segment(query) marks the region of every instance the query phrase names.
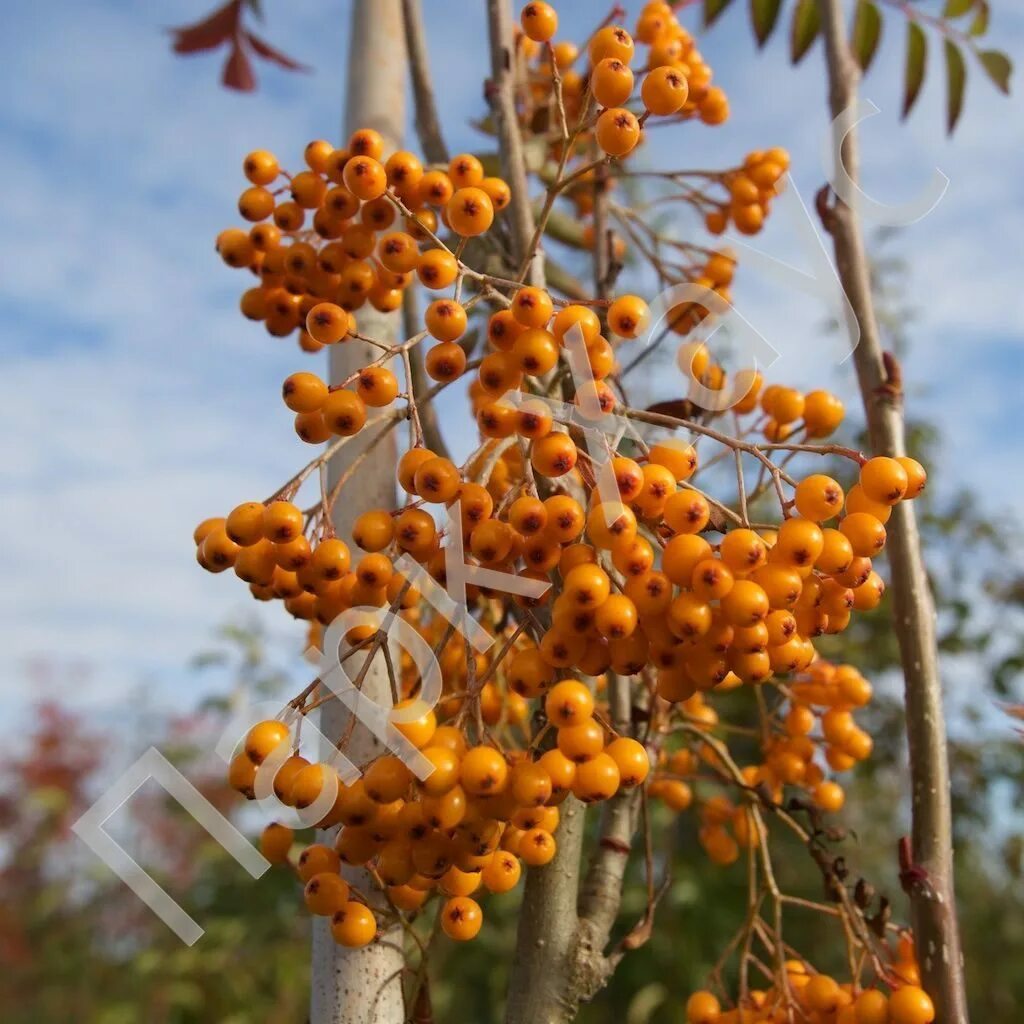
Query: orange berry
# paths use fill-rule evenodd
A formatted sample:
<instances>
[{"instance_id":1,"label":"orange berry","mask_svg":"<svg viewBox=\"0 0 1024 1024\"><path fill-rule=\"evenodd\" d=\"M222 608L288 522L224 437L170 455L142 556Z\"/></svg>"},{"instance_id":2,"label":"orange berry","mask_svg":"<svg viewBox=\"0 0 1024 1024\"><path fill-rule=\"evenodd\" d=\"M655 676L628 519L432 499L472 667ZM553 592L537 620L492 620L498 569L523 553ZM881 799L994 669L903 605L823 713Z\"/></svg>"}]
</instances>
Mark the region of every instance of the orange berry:
<instances>
[{"instance_id":1,"label":"orange berry","mask_svg":"<svg viewBox=\"0 0 1024 1024\"><path fill-rule=\"evenodd\" d=\"M887 997L880 991L876 989L870 989L861 993L857 998L854 1004L854 1024L889 1024L889 1007Z\"/></svg>"},{"instance_id":2,"label":"orange berry","mask_svg":"<svg viewBox=\"0 0 1024 1024\"><path fill-rule=\"evenodd\" d=\"M290 502L277 500L271 503L264 508L263 529L264 536L269 540L275 543L284 543L294 540L302 534L304 523L304 518L300 509Z\"/></svg>"},{"instance_id":3,"label":"orange berry","mask_svg":"<svg viewBox=\"0 0 1024 1024\"><path fill-rule=\"evenodd\" d=\"M395 151L384 164L388 182L398 191L402 192L418 184L424 173L422 164L418 157L408 151Z\"/></svg>"},{"instance_id":4,"label":"orange berry","mask_svg":"<svg viewBox=\"0 0 1024 1024\"><path fill-rule=\"evenodd\" d=\"M366 406L362 398L354 392L344 389L340 389L330 393L321 408L324 421L332 432L341 436L350 436L356 434L366 422Z\"/></svg>"},{"instance_id":5,"label":"orange berry","mask_svg":"<svg viewBox=\"0 0 1024 1024\"><path fill-rule=\"evenodd\" d=\"M328 395L327 385L315 374L304 372L299 372L289 376L284 382L282 388L282 395L286 406L294 412L305 413L319 410Z\"/></svg>"},{"instance_id":6,"label":"orange berry","mask_svg":"<svg viewBox=\"0 0 1024 1024\"><path fill-rule=\"evenodd\" d=\"M523 373L533 376L542 376L552 370L558 361L558 346L552 334L543 329L533 328L524 331L515 339L511 355Z\"/></svg>"},{"instance_id":7,"label":"orange berry","mask_svg":"<svg viewBox=\"0 0 1024 1024\"><path fill-rule=\"evenodd\" d=\"M884 525L871 514L863 512L854 512L845 516L839 525L839 530L850 542L855 555L861 557L872 557L883 549L886 539L886 531Z\"/></svg>"},{"instance_id":8,"label":"orange berry","mask_svg":"<svg viewBox=\"0 0 1024 1024\"><path fill-rule=\"evenodd\" d=\"M337 873L340 869L340 859L336 851L331 847L321 844L311 844L299 856L297 864L297 872L303 883L307 883L316 875L322 873Z\"/></svg>"},{"instance_id":9,"label":"orange berry","mask_svg":"<svg viewBox=\"0 0 1024 1024\"><path fill-rule=\"evenodd\" d=\"M348 145L348 152L353 156L367 156L379 160L383 154L384 146L384 141L382 137L377 131L367 128L355 130L350 137Z\"/></svg>"},{"instance_id":10,"label":"orange berry","mask_svg":"<svg viewBox=\"0 0 1024 1024\"><path fill-rule=\"evenodd\" d=\"M599 723L591 717L577 724L559 728L557 739L558 749L567 759L579 764L597 755L604 748L604 732Z\"/></svg>"},{"instance_id":11,"label":"orange berry","mask_svg":"<svg viewBox=\"0 0 1024 1024\"><path fill-rule=\"evenodd\" d=\"M423 461L416 470L414 478L414 485L416 493L429 502L438 503L446 503L454 499L458 493L461 483L461 478L458 470L450 460L438 456Z\"/></svg>"},{"instance_id":12,"label":"orange berry","mask_svg":"<svg viewBox=\"0 0 1024 1024\"><path fill-rule=\"evenodd\" d=\"M338 305L328 302L316 304L306 316L306 329L311 336L321 344L333 344L343 339L352 328L350 315Z\"/></svg>"},{"instance_id":13,"label":"orange berry","mask_svg":"<svg viewBox=\"0 0 1024 1024\"><path fill-rule=\"evenodd\" d=\"M383 166L372 156L354 156L344 165L343 180L346 188L359 199L365 201L376 199L383 195L387 188L387 175Z\"/></svg>"},{"instance_id":14,"label":"orange berry","mask_svg":"<svg viewBox=\"0 0 1024 1024\"><path fill-rule=\"evenodd\" d=\"M664 521L676 534L699 533L706 526L710 518L710 508L706 500L697 492L690 490L680 490L669 497L665 504L663 514Z\"/></svg>"},{"instance_id":15,"label":"orange berry","mask_svg":"<svg viewBox=\"0 0 1024 1024\"><path fill-rule=\"evenodd\" d=\"M589 720L594 710L594 696L583 683L573 680L564 680L553 687L548 693L545 699L545 712L550 722L559 728L577 725Z\"/></svg>"},{"instance_id":16,"label":"orange berry","mask_svg":"<svg viewBox=\"0 0 1024 1024\"><path fill-rule=\"evenodd\" d=\"M460 781L464 790L472 796L481 796L494 795L502 792L507 784L508 778L508 766L502 754L493 747L485 746L477 746L467 751L461 762Z\"/></svg>"},{"instance_id":17,"label":"orange berry","mask_svg":"<svg viewBox=\"0 0 1024 1024\"><path fill-rule=\"evenodd\" d=\"M930 1024L935 1018L934 1006L930 998L924 990L915 985L906 985L894 990L889 999L889 1024Z\"/></svg>"},{"instance_id":18,"label":"orange berry","mask_svg":"<svg viewBox=\"0 0 1024 1024\"><path fill-rule=\"evenodd\" d=\"M692 994L689 998L686 1005L686 1017L688 1024L715 1024L720 1013L720 1005L718 999L709 991L699 991Z\"/></svg>"},{"instance_id":19,"label":"orange berry","mask_svg":"<svg viewBox=\"0 0 1024 1024\"><path fill-rule=\"evenodd\" d=\"M292 829L278 823L271 823L262 831L260 839L260 851L267 860L274 864L286 864L288 860L288 855L294 840L294 833Z\"/></svg>"},{"instance_id":20,"label":"orange berry","mask_svg":"<svg viewBox=\"0 0 1024 1024\"><path fill-rule=\"evenodd\" d=\"M635 339L645 330L649 317L649 311L646 303L636 295L626 295L618 298L610 306L608 312L608 326L612 332L621 337Z\"/></svg>"},{"instance_id":21,"label":"orange berry","mask_svg":"<svg viewBox=\"0 0 1024 1024\"><path fill-rule=\"evenodd\" d=\"M334 939L338 944L350 948L362 947L372 942L376 935L377 923L371 910L363 904L355 901L348 901L334 912L331 919L331 932Z\"/></svg>"},{"instance_id":22,"label":"orange berry","mask_svg":"<svg viewBox=\"0 0 1024 1024\"><path fill-rule=\"evenodd\" d=\"M832 813L838 812L842 807L845 800L845 795L841 786L831 781L822 781L813 789L812 798L814 803L820 810Z\"/></svg>"},{"instance_id":23,"label":"orange berry","mask_svg":"<svg viewBox=\"0 0 1024 1024\"><path fill-rule=\"evenodd\" d=\"M397 273L406 273L417 268L420 261L420 256L417 242L406 232L395 231L383 236L378 244L377 252L380 260L384 267Z\"/></svg>"},{"instance_id":24,"label":"orange berry","mask_svg":"<svg viewBox=\"0 0 1024 1024\"><path fill-rule=\"evenodd\" d=\"M762 621L767 617L771 607L768 596L762 586L751 580L736 580L731 590L721 601L721 611L726 621L735 626L750 626Z\"/></svg>"},{"instance_id":25,"label":"orange berry","mask_svg":"<svg viewBox=\"0 0 1024 1024\"><path fill-rule=\"evenodd\" d=\"M923 466L915 460L906 456L901 456L896 459L907 473L908 484L903 500L910 500L917 497L924 491L927 481L927 474Z\"/></svg>"},{"instance_id":26,"label":"orange berry","mask_svg":"<svg viewBox=\"0 0 1024 1024\"><path fill-rule=\"evenodd\" d=\"M803 998L809 1008L820 1013L829 1014L833 1012L838 1008L841 994L838 983L831 977L821 974L815 974L803 988Z\"/></svg>"},{"instance_id":27,"label":"orange berry","mask_svg":"<svg viewBox=\"0 0 1024 1024\"><path fill-rule=\"evenodd\" d=\"M552 860L556 851L556 845L554 837L547 830L540 828L529 829L521 838L518 847L519 856L527 866L535 867L543 866Z\"/></svg>"},{"instance_id":28,"label":"orange berry","mask_svg":"<svg viewBox=\"0 0 1024 1024\"><path fill-rule=\"evenodd\" d=\"M487 231L493 222L494 208L489 196L483 189L476 187L464 187L456 191L448 201L446 208L448 224L457 234L468 237L475 237Z\"/></svg>"},{"instance_id":29,"label":"orange berry","mask_svg":"<svg viewBox=\"0 0 1024 1024\"><path fill-rule=\"evenodd\" d=\"M273 182L279 173L280 168L276 157L271 153L265 150L256 150L249 153L245 158L243 164L243 171L247 179L253 184L259 186L264 186Z\"/></svg>"},{"instance_id":30,"label":"orange berry","mask_svg":"<svg viewBox=\"0 0 1024 1024\"><path fill-rule=\"evenodd\" d=\"M479 182L479 186L489 197L495 211L500 211L509 206L512 197L510 187L503 179L491 176L486 176Z\"/></svg>"},{"instance_id":31,"label":"orange berry","mask_svg":"<svg viewBox=\"0 0 1024 1024\"><path fill-rule=\"evenodd\" d=\"M459 189L479 185L484 178L484 169L479 159L471 154L463 153L452 158L449 163L448 173L454 185Z\"/></svg>"},{"instance_id":32,"label":"orange berry","mask_svg":"<svg viewBox=\"0 0 1024 1024\"><path fill-rule=\"evenodd\" d=\"M902 464L895 458L880 456L869 460L861 467L859 483L865 494L870 500L893 506L902 499L909 485L908 475Z\"/></svg>"},{"instance_id":33,"label":"orange berry","mask_svg":"<svg viewBox=\"0 0 1024 1024\"><path fill-rule=\"evenodd\" d=\"M575 467L578 457L576 445L568 435L563 433L552 433L532 443L531 463L535 471L546 477L557 477L565 475Z\"/></svg>"},{"instance_id":34,"label":"orange berry","mask_svg":"<svg viewBox=\"0 0 1024 1024\"><path fill-rule=\"evenodd\" d=\"M239 546L246 547L256 544L264 538L263 526L264 512L265 508L262 502L247 502L235 507L228 516L224 524L224 530L230 540Z\"/></svg>"},{"instance_id":35,"label":"orange berry","mask_svg":"<svg viewBox=\"0 0 1024 1024\"><path fill-rule=\"evenodd\" d=\"M591 89L598 104L604 108L619 107L627 101L632 94L634 82L634 76L627 64L614 57L609 57L601 60L593 69L591 76Z\"/></svg>"},{"instance_id":36,"label":"orange berry","mask_svg":"<svg viewBox=\"0 0 1024 1024\"><path fill-rule=\"evenodd\" d=\"M311 877L306 884L304 891L304 900L311 913L320 916L331 916L345 906L349 896L349 886L336 872L325 871Z\"/></svg>"},{"instance_id":37,"label":"orange berry","mask_svg":"<svg viewBox=\"0 0 1024 1024\"><path fill-rule=\"evenodd\" d=\"M524 34L532 41L542 43L551 40L557 31L558 23L558 17L554 8L549 4L540 0L534 0L523 7L521 12L520 21Z\"/></svg>"},{"instance_id":38,"label":"orange berry","mask_svg":"<svg viewBox=\"0 0 1024 1024\"><path fill-rule=\"evenodd\" d=\"M366 405L377 408L387 406L397 397L399 389L398 380L392 371L382 366L370 366L360 371L359 375L356 381L356 392Z\"/></svg>"},{"instance_id":39,"label":"orange berry","mask_svg":"<svg viewBox=\"0 0 1024 1024\"><path fill-rule=\"evenodd\" d=\"M645 747L636 740L629 737L619 737L606 747L605 753L613 759L618 768L622 787L632 788L643 783L650 772L650 758Z\"/></svg>"},{"instance_id":40,"label":"orange berry","mask_svg":"<svg viewBox=\"0 0 1024 1024\"><path fill-rule=\"evenodd\" d=\"M499 849L481 872L481 880L486 888L493 893L500 893L510 891L518 882L521 875L521 867L518 858L511 853Z\"/></svg>"},{"instance_id":41,"label":"orange berry","mask_svg":"<svg viewBox=\"0 0 1024 1024\"><path fill-rule=\"evenodd\" d=\"M324 201L327 191L327 185L323 178L314 171L304 171L295 175L291 181L290 188L293 199L299 206L305 209L318 209Z\"/></svg>"},{"instance_id":42,"label":"orange berry","mask_svg":"<svg viewBox=\"0 0 1024 1024\"><path fill-rule=\"evenodd\" d=\"M453 254L444 249L430 249L420 255L417 267L417 274L422 284L426 287L433 290L440 290L449 286L454 282L458 274L458 263Z\"/></svg>"},{"instance_id":43,"label":"orange berry","mask_svg":"<svg viewBox=\"0 0 1024 1024\"><path fill-rule=\"evenodd\" d=\"M810 437L821 438L832 434L842 422L845 414L844 404L834 395L822 389L806 393L803 414L804 424Z\"/></svg>"},{"instance_id":44,"label":"orange berry","mask_svg":"<svg viewBox=\"0 0 1024 1024\"><path fill-rule=\"evenodd\" d=\"M525 327L542 328L546 326L552 315L553 305L550 295L542 289L531 287L524 287L518 291L512 301L511 310L516 321Z\"/></svg>"},{"instance_id":45,"label":"orange berry","mask_svg":"<svg viewBox=\"0 0 1024 1024\"><path fill-rule=\"evenodd\" d=\"M225 264L234 268L240 268L250 266L257 251L248 233L241 229L228 229L220 234L217 239L216 248Z\"/></svg>"},{"instance_id":46,"label":"orange berry","mask_svg":"<svg viewBox=\"0 0 1024 1024\"><path fill-rule=\"evenodd\" d=\"M273 194L264 188L257 186L252 186L244 191L240 196L238 202L238 209L241 216L247 220L257 222L270 217L274 210L275 202Z\"/></svg>"},{"instance_id":47,"label":"orange berry","mask_svg":"<svg viewBox=\"0 0 1024 1024\"><path fill-rule=\"evenodd\" d=\"M573 785L573 794L584 803L590 803L610 799L618 790L621 780L617 762L608 753L602 752L578 766Z\"/></svg>"},{"instance_id":48,"label":"orange berry","mask_svg":"<svg viewBox=\"0 0 1024 1024\"><path fill-rule=\"evenodd\" d=\"M608 25L597 31L591 39L588 48L588 54L592 65L596 67L603 59L614 58L627 65L631 62L634 54L634 43L628 32L620 26Z\"/></svg>"},{"instance_id":49,"label":"orange berry","mask_svg":"<svg viewBox=\"0 0 1024 1024\"><path fill-rule=\"evenodd\" d=\"M617 107L607 109L599 115L595 128L595 136L600 149L611 157L622 157L628 155L638 143L641 129L636 116L626 108Z\"/></svg>"},{"instance_id":50,"label":"orange berry","mask_svg":"<svg viewBox=\"0 0 1024 1024\"><path fill-rule=\"evenodd\" d=\"M439 341L450 342L457 340L465 332L467 324L467 315L463 305L451 299L439 299L432 303L428 307L425 314L425 324L431 335Z\"/></svg>"},{"instance_id":51,"label":"orange berry","mask_svg":"<svg viewBox=\"0 0 1024 1024\"><path fill-rule=\"evenodd\" d=\"M752 530L741 528L727 533L719 545L720 554L724 563L735 573L746 573L755 571L767 562L767 548L762 538Z\"/></svg>"},{"instance_id":52,"label":"orange berry","mask_svg":"<svg viewBox=\"0 0 1024 1024\"><path fill-rule=\"evenodd\" d=\"M698 563L713 556L711 546L704 538L694 534L682 534L671 539L663 550L662 569L671 581L681 587L689 586L694 569Z\"/></svg>"},{"instance_id":53,"label":"orange berry","mask_svg":"<svg viewBox=\"0 0 1024 1024\"><path fill-rule=\"evenodd\" d=\"M689 93L689 86L685 76L677 67L667 65L652 69L645 78L641 88L641 97L645 107L652 115L667 116L678 112L686 103Z\"/></svg>"},{"instance_id":54,"label":"orange berry","mask_svg":"<svg viewBox=\"0 0 1024 1024\"><path fill-rule=\"evenodd\" d=\"M833 478L820 474L816 474L803 479L795 488L795 502L797 510L803 518L820 523L837 515L843 506L844 495L841 487Z\"/></svg>"},{"instance_id":55,"label":"orange berry","mask_svg":"<svg viewBox=\"0 0 1024 1024\"><path fill-rule=\"evenodd\" d=\"M483 919L481 908L475 901L468 896L455 896L447 901L441 911L441 926L446 935L457 941L467 941L473 939L478 933L481 927Z\"/></svg>"}]
</instances>

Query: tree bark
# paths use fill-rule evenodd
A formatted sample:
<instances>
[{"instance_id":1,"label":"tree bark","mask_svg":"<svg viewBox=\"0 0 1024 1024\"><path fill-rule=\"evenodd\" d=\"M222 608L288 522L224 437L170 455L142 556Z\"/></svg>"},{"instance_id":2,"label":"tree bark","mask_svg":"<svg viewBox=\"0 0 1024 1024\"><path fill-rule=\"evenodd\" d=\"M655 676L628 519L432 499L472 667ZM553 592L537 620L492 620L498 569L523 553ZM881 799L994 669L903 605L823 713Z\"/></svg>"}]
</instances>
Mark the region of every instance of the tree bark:
<instances>
[{"instance_id":1,"label":"tree bark","mask_svg":"<svg viewBox=\"0 0 1024 1024\"><path fill-rule=\"evenodd\" d=\"M314 919L310 1024L402 1024L405 1018L401 979L404 962L401 928L390 929L364 948L349 950L334 943L326 918ZM401 0L354 0L350 35L344 129L345 137L358 128L371 127L382 135L387 153L399 147L403 135L406 67ZM355 517L372 507L393 508L395 497L394 467L397 461L397 441L393 430L347 487L333 514L337 534L348 542ZM364 342L351 339L330 348L330 379L338 382L377 357L377 350ZM396 340L400 314L381 314L367 304L355 313L360 333L381 341ZM363 692L380 703L390 703L390 685L384 660L378 656L363 682ZM331 739L341 736L347 724L348 710L337 700L326 703L321 710L321 731ZM374 738L357 724L347 753L353 762L361 765L381 751ZM336 480L375 436L373 431L346 446L330 468L330 480ZM346 877L364 893L373 893L373 882L365 870L345 870ZM321 841L333 842L335 829L321 836Z\"/></svg>"},{"instance_id":2,"label":"tree bark","mask_svg":"<svg viewBox=\"0 0 1024 1024\"><path fill-rule=\"evenodd\" d=\"M966 1024L968 1018L953 876L952 823L948 761L934 611L912 502L897 504L887 525L895 630L899 644L905 684L906 725L912 782L912 858L922 871L904 877L910 900L923 985L935 1004L937 1024ZM872 446L875 453L895 456L905 454L905 429L900 391L889 379L873 303L869 268L860 221L856 211L838 198L828 218L838 273L861 330L854 358ZM832 115L834 119L856 102L860 73L848 45L841 0L820 0ZM843 163L853 183L859 179L856 129L847 133L842 150Z\"/></svg>"}]
</instances>

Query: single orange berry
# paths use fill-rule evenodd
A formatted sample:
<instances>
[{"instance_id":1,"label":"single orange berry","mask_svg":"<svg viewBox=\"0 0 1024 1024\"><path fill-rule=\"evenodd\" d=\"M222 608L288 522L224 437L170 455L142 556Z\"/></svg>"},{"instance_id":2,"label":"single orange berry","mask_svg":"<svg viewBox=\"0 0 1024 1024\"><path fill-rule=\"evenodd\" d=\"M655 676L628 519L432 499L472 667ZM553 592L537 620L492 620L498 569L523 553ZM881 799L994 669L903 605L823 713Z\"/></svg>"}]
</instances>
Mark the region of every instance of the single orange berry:
<instances>
[{"instance_id":1,"label":"single orange berry","mask_svg":"<svg viewBox=\"0 0 1024 1024\"><path fill-rule=\"evenodd\" d=\"M463 187L453 194L446 207L448 224L457 234L467 237L474 237L486 232L493 222L494 208L489 196L483 189L475 187Z\"/></svg>"},{"instance_id":2,"label":"single orange berry","mask_svg":"<svg viewBox=\"0 0 1024 1024\"><path fill-rule=\"evenodd\" d=\"M553 303L549 294L542 289L531 287L524 287L518 291L512 301L511 310L515 319L525 327L542 328L546 326L552 315L553 309Z\"/></svg>"},{"instance_id":3,"label":"single orange berry","mask_svg":"<svg viewBox=\"0 0 1024 1024\"><path fill-rule=\"evenodd\" d=\"M331 918L331 935L338 944L350 948L362 947L372 942L376 935L377 925L372 911L364 904L354 901L348 901L335 911Z\"/></svg>"},{"instance_id":4,"label":"single orange berry","mask_svg":"<svg viewBox=\"0 0 1024 1024\"><path fill-rule=\"evenodd\" d=\"M524 6L521 12L520 21L524 34L532 41L542 43L551 40L557 31L558 23L558 17L554 8L549 4L540 0L535 0Z\"/></svg>"},{"instance_id":5,"label":"single orange berry","mask_svg":"<svg viewBox=\"0 0 1024 1024\"><path fill-rule=\"evenodd\" d=\"M253 184L259 186L265 186L274 181L280 170L277 158L271 153L265 150L256 150L249 153L245 158L243 164L243 171L247 179Z\"/></svg>"},{"instance_id":6,"label":"single orange berry","mask_svg":"<svg viewBox=\"0 0 1024 1024\"><path fill-rule=\"evenodd\" d=\"M677 67L668 65L655 68L646 76L641 88L641 97L645 107L652 115L667 116L678 112L687 102L689 91L687 79Z\"/></svg>"},{"instance_id":7,"label":"single orange berry","mask_svg":"<svg viewBox=\"0 0 1024 1024\"><path fill-rule=\"evenodd\" d=\"M636 116L626 108L617 107L606 109L598 118L595 128L595 136L600 149L611 157L622 157L628 155L635 147L639 141L641 129Z\"/></svg>"},{"instance_id":8,"label":"single orange berry","mask_svg":"<svg viewBox=\"0 0 1024 1024\"><path fill-rule=\"evenodd\" d=\"M610 330L618 336L631 339L637 338L646 328L649 318L649 311L646 303L636 295L625 295L615 300L609 308L608 313L608 325Z\"/></svg>"}]
</instances>

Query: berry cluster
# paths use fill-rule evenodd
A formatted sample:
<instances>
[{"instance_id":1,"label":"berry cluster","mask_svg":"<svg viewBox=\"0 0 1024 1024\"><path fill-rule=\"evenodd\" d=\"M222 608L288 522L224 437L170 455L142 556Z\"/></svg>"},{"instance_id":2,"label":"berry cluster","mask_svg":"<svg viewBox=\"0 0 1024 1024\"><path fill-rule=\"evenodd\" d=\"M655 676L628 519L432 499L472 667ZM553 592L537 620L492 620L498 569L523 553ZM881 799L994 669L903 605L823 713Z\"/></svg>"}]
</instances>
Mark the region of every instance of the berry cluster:
<instances>
[{"instance_id":1,"label":"berry cluster","mask_svg":"<svg viewBox=\"0 0 1024 1024\"><path fill-rule=\"evenodd\" d=\"M784 965L786 995L775 988L749 990L736 1008L725 1010L713 992L704 990L693 993L686 1003L686 1024L772 1024L789 1019L790 1006L805 1019L823 1024L932 1024L936 1016L931 999L921 987L913 940L904 932L897 941L891 975L888 980L889 994L877 987L863 989L851 983L840 983L827 974L817 972L802 960L787 960Z\"/></svg>"},{"instance_id":2,"label":"berry cluster","mask_svg":"<svg viewBox=\"0 0 1024 1024\"><path fill-rule=\"evenodd\" d=\"M384 142L374 129L355 131L344 149L321 140L310 142L304 153L306 168L292 175L282 169L275 155L261 149L247 154L242 167L250 186L239 195L238 211L253 227L225 229L217 238L216 249L227 266L251 271L260 282L243 293L239 308L248 319L263 322L270 335L284 337L298 330L300 346L310 353L357 333L355 312L367 302L378 311L393 311L401 306L403 291L416 279L427 289L444 290L455 280L459 266L448 249L422 249L442 224L464 239L486 233L494 218L510 202L510 190L502 178L486 176L481 162L471 154L456 155L445 169L426 169L415 154L399 150L384 160Z\"/></svg>"},{"instance_id":3,"label":"berry cluster","mask_svg":"<svg viewBox=\"0 0 1024 1024\"><path fill-rule=\"evenodd\" d=\"M281 393L300 439L326 447L267 500L246 502L195 529L196 559L211 573L233 569L259 601L278 600L316 633L353 609L382 609L423 638L441 667L442 699L397 730L434 768L423 780L390 751L364 764L317 824L337 836L304 848L295 864L311 912L330 917L339 944L363 946L377 936L381 915L412 915L438 893L444 932L471 940L482 926L478 892L503 893L556 856L561 804L646 795L675 812L697 809L700 843L712 861L726 866L765 842L761 810L798 803L815 816L840 810L845 794L833 777L870 756L872 741L853 716L871 700L871 686L853 666L827 663L814 646L881 602L885 587L875 566L893 507L922 493L926 471L911 458L867 457L827 440L844 422L843 403L831 392L765 384L759 371L715 360L700 331L729 297L737 261L731 254L663 235L609 196L650 116L718 125L728 115L728 103L668 3L646 4L635 37L650 49L643 73L633 74L634 40L618 24L603 25L588 42L588 69L575 73L576 47L554 40L558 15L544 2L523 8L518 46L529 65L529 88L517 101L522 130L546 141L546 182L534 249L557 202L567 198L585 223L600 204L665 283L697 283L697 298L670 310L662 337L677 334L684 382L735 397L729 409L637 409L625 396L626 355L649 330L649 305L605 276L594 299L547 289L529 267L477 270L471 238L503 248L510 189L469 153L432 167L405 150L387 155L375 131L357 130L343 150L315 141L305 150L307 167L277 189L279 162L263 150L247 156L240 213L255 226L221 233L217 249L229 266L249 268L261 282L243 295L242 310L277 336L297 331L308 352L358 338L382 353L342 382L299 371L286 378ZM912 985L860 992L798 966L734 1012L703 992L691 999L690 1024L778 1019L780 997L793 994L823 1024L873 1024L871 1001L882 998L894 1024L910 1024ZM232 787L253 799L259 770L273 755L275 796L286 806L309 809L335 780L335 764L307 761L289 724L333 698L315 679L276 719L256 724L228 770ZM711 233L759 231L789 161L784 151L767 149L727 172L669 172ZM360 514L349 537L336 536L333 509L375 444L405 423L410 441L395 470L399 502ZM536 587L507 592L469 582L467 615L497 642L483 654L416 587L446 583L451 552L462 551L465 565ZM426 438L417 405L465 378L479 437L462 463ZM395 707L422 706L423 677L408 651L393 659L379 617L348 629L346 655L385 660ZM394 345L361 335L354 315L364 303L393 312L416 284L431 294L418 330ZM746 689L762 726L737 762L716 706L720 693ZM261 838L267 859L290 864L295 834L276 823ZM367 447L328 489L326 468L352 437L363 435ZM344 867L366 868L390 908L346 881ZM612 232L597 238L595 215L580 238L621 262ZM304 509L297 501L304 484L319 475L321 494ZM429 390L414 386L410 353L422 357ZM792 464L825 457L837 477ZM469 328L475 319L487 348L475 359ZM891 977L910 979L909 956ZM610 420L636 429L601 433Z\"/></svg>"},{"instance_id":4,"label":"berry cluster","mask_svg":"<svg viewBox=\"0 0 1024 1024\"><path fill-rule=\"evenodd\" d=\"M438 725L434 711L397 727L434 767L432 773L420 783L400 759L390 754L377 758L354 784L340 786L332 808L317 825L320 829L341 825L334 847L318 844L305 848L295 865L311 912L332 917L332 929L338 942L351 946L368 943L376 933L374 917L364 902L354 901L352 888L340 876L341 865L370 868L395 911L417 911L435 890L444 897L441 925L450 937L464 941L475 937L483 921L479 904L470 897L479 890L500 894L515 887L523 864L540 868L555 855L559 804L571 794L589 804L643 784L650 765L644 745L626 736L608 740L590 690L580 682L566 679L551 688L544 704L549 719L557 729L557 744L542 754L535 750L501 751L488 744L469 746L465 731L454 725ZM290 739L288 727L277 720L254 725L229 770L231 785L251 798L259 765ZM309 762L295 752L276 770L273 786L279 800L291 807L308 808L321 794L330 765ZM264 832L260 847L271 862L287 864L294 837L291 829L273 823ZM484 711L494 725L498 719Z\"/></svg>"}]
</instances>

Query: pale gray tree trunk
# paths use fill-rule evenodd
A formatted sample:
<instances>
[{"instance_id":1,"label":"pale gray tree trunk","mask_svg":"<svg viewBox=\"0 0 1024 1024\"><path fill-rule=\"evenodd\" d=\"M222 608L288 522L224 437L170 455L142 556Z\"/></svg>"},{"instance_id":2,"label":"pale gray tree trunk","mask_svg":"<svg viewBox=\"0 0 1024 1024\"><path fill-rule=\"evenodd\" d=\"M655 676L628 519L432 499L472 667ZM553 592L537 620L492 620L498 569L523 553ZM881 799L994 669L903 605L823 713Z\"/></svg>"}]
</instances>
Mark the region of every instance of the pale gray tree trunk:
<instances>
[{"instance_id":1,"label":"pale gray tree trunk","mask_svg":"<svg viewBox=\"0 0 1024 1024\"><path fill-rule=\"evenodd\" d=\"M369 946L354 950L343 949L333 941L327 919L318 918L314 921L310 1024L402 1024L405 1018L401 980L404 963L401 928L390 929ZM400 147L404 125L406 67L401 0L354 0L349 45L344 140L359 127L373 128L384 137L386 153ZM371 507L393 507L395 499L396 436L393 430L358 470L335 506L334 520L338 535L348 542L355 517ZM351 340L330 348L330 380L339 382L380 354L363 341ZM381 314L368 305L355 312L360 333L382 341L395 340L400 322L399 314ZM362 686L363 692L380 703L390 703L390 685L384 660L378 655ZM343 735L348 711L336 700L322 706L320 727L325 736L335 738ZM379 752L371 735L357 725L346 753L358 765ZM346 446L331 466L330 479L336 480L374 437L370 430L366 437ZM364 893L372 893L372 882L367 872L345 871L346 877ZM332 842L335 829L320 838Z\"/></svg>"}]
</instances>

